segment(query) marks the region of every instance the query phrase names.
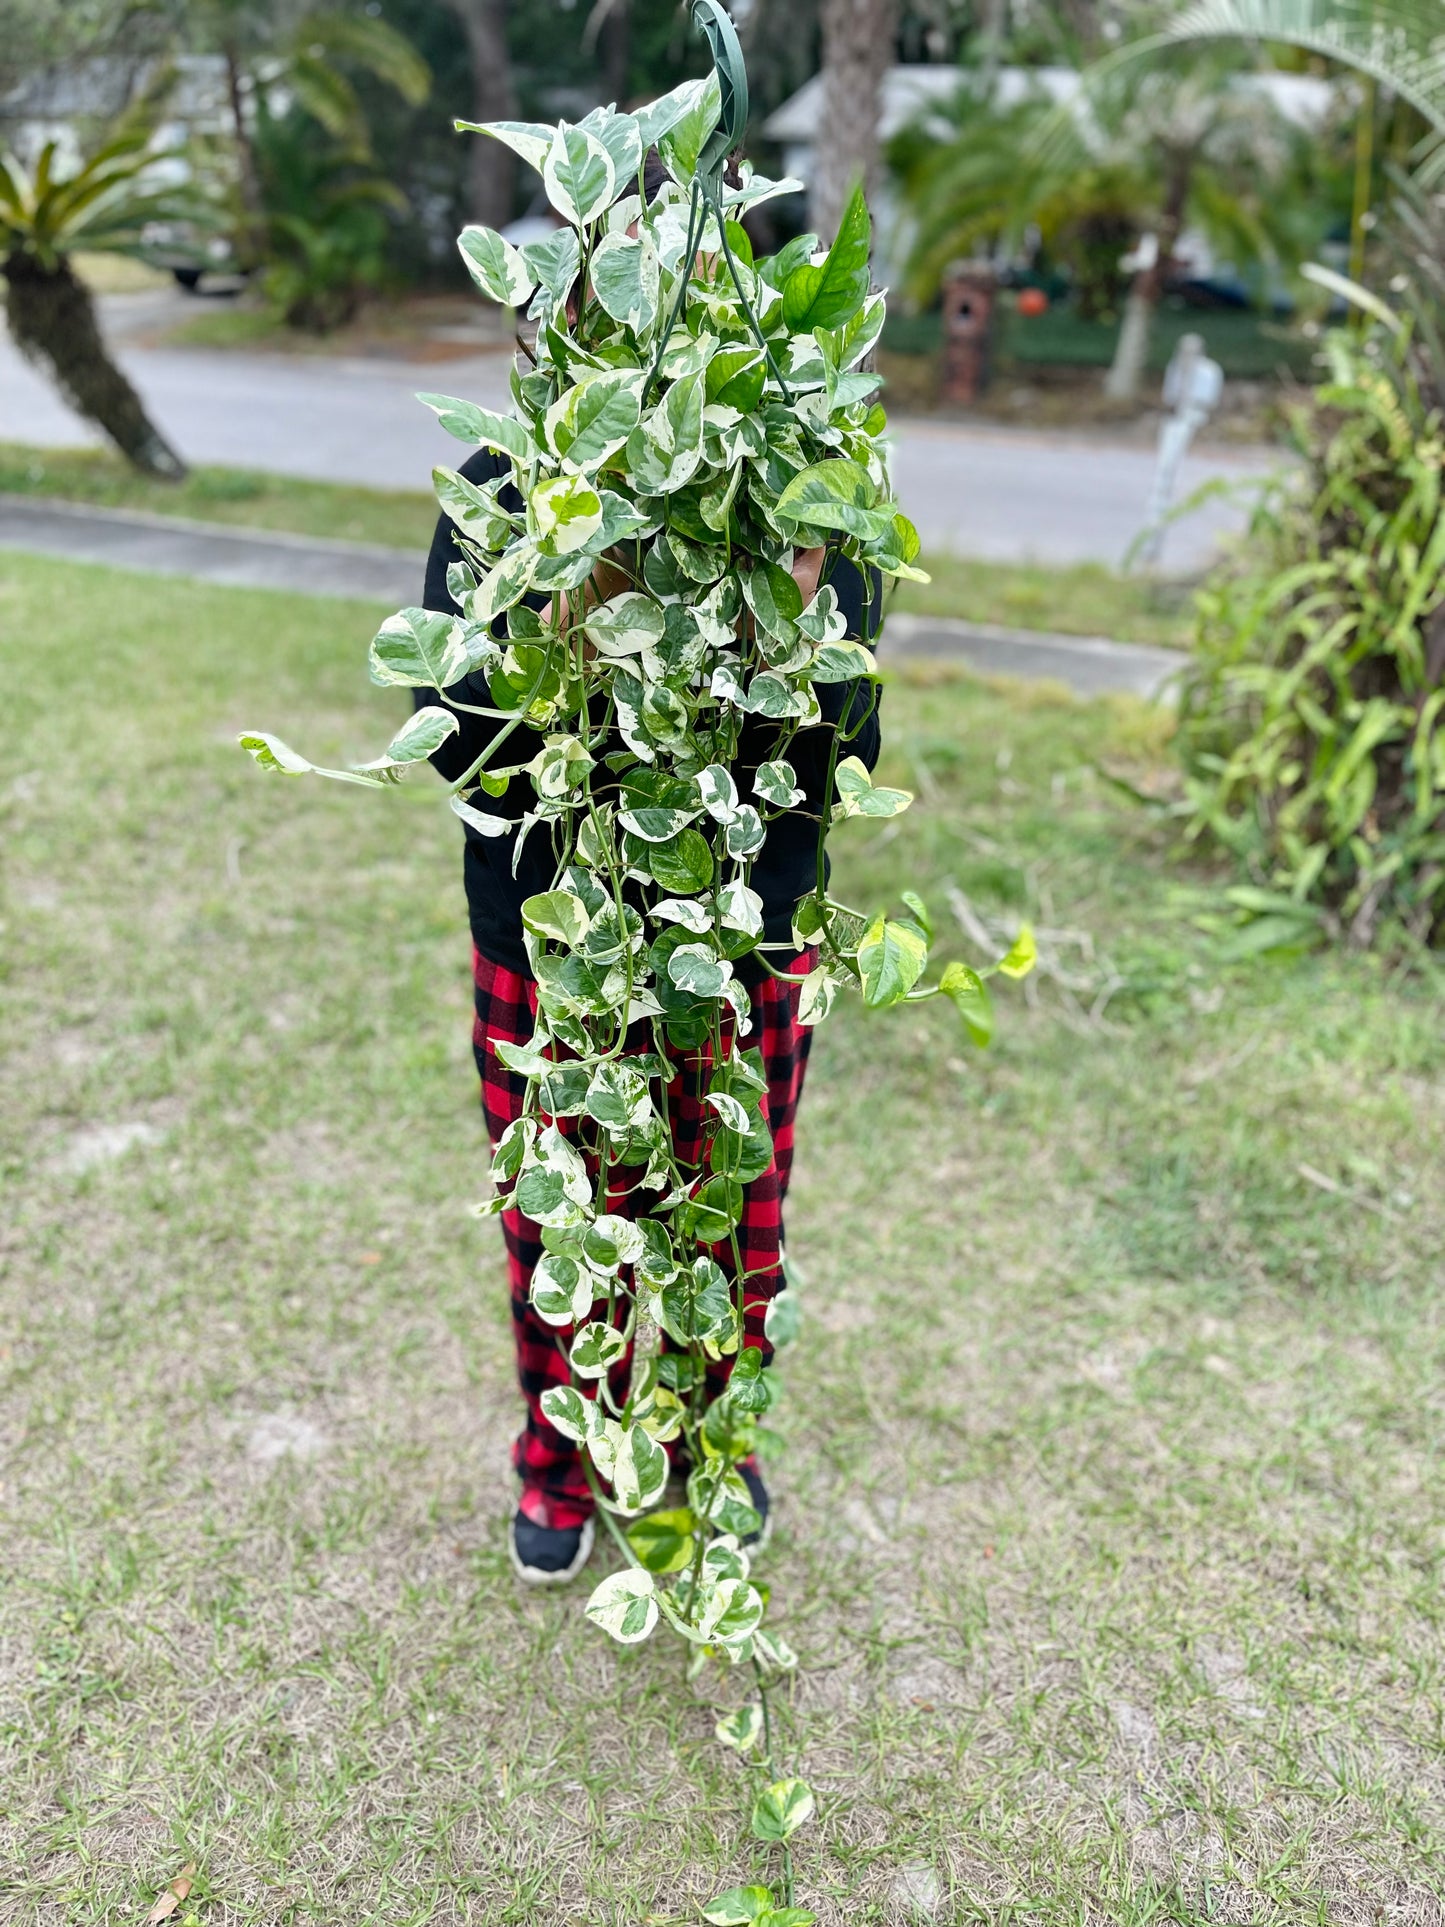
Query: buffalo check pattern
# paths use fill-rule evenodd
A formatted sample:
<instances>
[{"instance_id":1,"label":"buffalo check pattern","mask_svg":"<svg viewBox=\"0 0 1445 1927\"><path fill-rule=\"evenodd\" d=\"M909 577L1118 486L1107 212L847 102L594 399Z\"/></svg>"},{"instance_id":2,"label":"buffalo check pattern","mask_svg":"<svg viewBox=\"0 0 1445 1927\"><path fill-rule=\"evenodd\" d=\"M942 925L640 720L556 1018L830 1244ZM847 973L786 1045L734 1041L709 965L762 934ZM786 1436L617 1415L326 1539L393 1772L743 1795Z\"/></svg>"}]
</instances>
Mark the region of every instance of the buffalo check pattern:
<instances>
[{"instance_id":1,"label":"buffalo check pattern","mask_svg":"<svg viewBox=\"0 0 1445 1927\"><path fill-rule=\"evenodd\" d=\"M812 1033L797 1021L798 988L768 977L752 992L750 1027L738 1040L744 1048L760 1048L767 1082L766 1119L773 1137L773 1163L746 1187L738 1243L748 1284L744 1308L744 1342L772 1355L763 1330L768 1303L781 1287L782 1209L791 1172L795 1125ZM594 1510L577 1445L553 1429L541 1412L541 1396L548 1388L569 1383L568 1366L557 1341L562 1334L538 1318L530 1303L530 1277L543 1252L538 1226L513 1207L500 1214L507 1258L519 1382L526 1407L526 1421L513 1447L513 1462L521 1483L521 1511L534 1522L555 1529L575 1528ZM493 1146L524 1109L526 1081L496 1056L496 1043L525 1044L532 1038L536 1013L535 981L487 958L473 948L475 1011L473 1042L486 1124ZM712 1066L711 1045L696 1050L669 1049L677 1071L667 1090L668 1116L680 1162L702 1165L710 1113L703 1100ZM627 1187L640 1174L618 1170L608 1209L630 1215ZM709 1367L708 1394L714 1397L727 1381L732 1360ZM614 1369L610 1384L620 1400L631 1368L631 1350ZM782 967L795 977L813 966L817 952L806 950ZM731 1275L731 1247L718 1245L710 1254ZM565 1119L560 1126L574 1136L577 1119Z\"/></svg>"}]
</instances>

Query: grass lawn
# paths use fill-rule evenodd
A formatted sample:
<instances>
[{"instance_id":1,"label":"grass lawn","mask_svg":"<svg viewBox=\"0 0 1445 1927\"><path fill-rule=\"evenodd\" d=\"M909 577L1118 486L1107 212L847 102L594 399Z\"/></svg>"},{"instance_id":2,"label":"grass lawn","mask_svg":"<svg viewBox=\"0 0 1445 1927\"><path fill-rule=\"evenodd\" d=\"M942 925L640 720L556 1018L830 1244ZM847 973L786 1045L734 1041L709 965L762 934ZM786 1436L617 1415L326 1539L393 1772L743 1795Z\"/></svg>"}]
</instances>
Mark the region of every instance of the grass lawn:
<instances>
[{"instance_id":1,"label":"grass lawn","mask_svg":"<svg viewBox=\"0 0 1445 1927\"><path fill-rule=\"evenodd\" d=\"M178 485L146 479L110 449L51 449L0 441L0 492L58 499L318 537L426 549L438 516L434 497L419 490L388 491L305 480L278 474L222 467L197 467Z\"/></svg>"},{"instance_id":2,"label":"grass lawn","mask_svg":"<svg viewBox=\"0 0 1445 1927\"><path fill-rule=\"evenodd\" d=\"M110 451L45 449L0 441L0 492L55 498L315 536L421 549L429 544L437 513L434 497L419 491L383 491L228 468L197 467L179 487L145 479ZM935 579L929 586L901 584L894 607L921 613L963 616L980 622L1112 637L1118 640L1184 644L1188 634L1188 589L1176 583L1121 576L1094 564L1059 568L981 562L944 555L924 558Z\"/></svg>"},{"instance_id":3,"label":"grass lawn","mask_svg":"<svg viewBox=\"0 0 1445 1927\"><path fill-rule=\"evenodd\" d=\"M764 1868L745 1835L736 1765L710 1736L737 1683L686 1677L672 1645L621 1651L582 1621L580 1596L524 1596L505 1562L506 1447L515 1419L499 1239L464 1213L483 1190L456 826L427 784L391 797L263 777L231 744L238 727L271 726L320 759L379 748L400 701L366 685L363 653L379 612L5 557L0 568L0 651L27 729L2 784L6 849L0 1519L0 1847L10 1920L132 1922L192 1859L202 1923L690 1923L700 1898ZM1146 778L1160 748L1150 716L921 674L886 694L887 776L921 792L900 823L839 833L841 887L872 903L916 880L958 955L966 926L1034 915L1050 968L1005 1006L995 1049L969 1053L945 1010L870 1018L850 1007L819 1033L789 1226L807 1305L803 1341L784 1357L772 1581L778 1625L804 1657L788 1720L821 1817L798 1841L800 1894L828 1927L919 1920L1007 1927L1440 1923L1445 1850L1442 1670L1445 1058L1438 987L1392 983L1373 962L1324 957L1219 970L1156 824L1092 774L1099 756Z\"/></svg>"}]
</instances>

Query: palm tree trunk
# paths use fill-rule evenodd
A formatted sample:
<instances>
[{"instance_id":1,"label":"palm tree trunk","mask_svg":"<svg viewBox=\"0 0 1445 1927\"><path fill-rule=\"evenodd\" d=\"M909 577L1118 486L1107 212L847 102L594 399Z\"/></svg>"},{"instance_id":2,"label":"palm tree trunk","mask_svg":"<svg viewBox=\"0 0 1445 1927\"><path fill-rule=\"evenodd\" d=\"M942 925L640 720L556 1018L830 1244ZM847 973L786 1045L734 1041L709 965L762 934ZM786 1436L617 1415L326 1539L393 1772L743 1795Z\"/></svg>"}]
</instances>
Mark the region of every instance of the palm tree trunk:
<instances>
[{"instance_id":1,"label":"palm tree trunk","mask_svg":"<svg viewBox=\"0 0 1445 1927\"><path fill-rule=\"evenodd\" d=\"M228 43L223 55L237 158L241 212L237 252L240 265L244 268L254 267L264 254L263 238L265 227L264 200L252 131L245 108L245 87L239 55Z\"/></svg>"},{"instance_id":2,"label":"palm tree trunk","mask_svg":"<svg viewBox=\"0 0 1445 1927\"><path fill-rule=\"evenodd\" d=\"M180 481L187 473L185 464L151 422L135 389L108 355L98 327L91 294L64 259L51 269L18 250L5 258L5 313L15 345L27 358L48 371L73 408L101 429L139 470L157 479Z\"/></svg>"},{"instance_id":3,"label":"palm tree trunk","mask_svg":"<svg viewBox=\"0 0 1445 1927\"><path fill-rule=\"evenodd\" d=\"M894 61L899 0L822 0L823 115L813 153L813 176L810 185L810 217L824 241L832 238L853 185L861 178L871 202L878 187L880 154L878 133L883 77Z\"/></svg>"},{"instance_id":4,"label":"palm tree trunk","mask_svg":"<svg viewBox=\"0 0 1445 1927\"><path fill-rule=\"evenodd\" d=\"M1194 165L1194 150L1178 150L1171 155L1165 198L1156 234L1157 250L1153 263L1137 272L1129 292L1114 358L1103 386L1107 398L1122 402L1137 402L1145 373L1153 319L1163 292L1166 272L1182 230Z\"/></svg>"},{"instance_id":5,"label":"palm tree trunk","mask_svg":"<svg viewBox=\"0 0 1445 1927\"><path fill-rule=\"evenodd\" d=\"M473 118L480 122L514 118L517 110L507 42L507 0L449 0L466 31L473 70ZM474 221L499 229L511 219L513 206L514 158L511 150L500 142L484 136L472 136L470 206Z\"/></svg>"},{"instance_id":6,"label":"palm tree trunk","mask_svg":"<svg viewBox=\"0 0 1445 1927\"><path fill-rule=\"evenodd\" d=\"M1132 402L1138 398L1147 364L1153 316L1158 301L1157 282L1152 270L1143 270L1136 276L1127 296L1115 353L1104 383L1104 394L1113 401Z\"/></svg>"}]
</instances>

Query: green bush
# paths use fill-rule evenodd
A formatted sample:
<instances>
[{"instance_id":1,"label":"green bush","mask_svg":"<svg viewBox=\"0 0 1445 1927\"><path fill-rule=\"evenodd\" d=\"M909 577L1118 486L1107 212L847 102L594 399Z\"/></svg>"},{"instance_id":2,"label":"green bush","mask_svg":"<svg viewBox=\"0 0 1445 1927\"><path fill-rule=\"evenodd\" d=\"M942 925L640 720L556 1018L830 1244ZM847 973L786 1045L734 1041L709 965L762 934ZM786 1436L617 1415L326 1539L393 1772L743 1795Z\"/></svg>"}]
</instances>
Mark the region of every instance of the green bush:
<instances>
[{"instance_id":1,"label":"green bush","mask_svg":"<svg viewBox=\"0 0 1445 1927\"><path fill-rule=\"evenodd\" d=\"M1385 939L1439 944L1445 937L1445 522L1441 509L1442 423L1438 401L1413 367L1407 335L1382 333L1367 342L1340 332L1326 341L1330 378L1292 418L1306 479L1282 482L1260 507L1246 551L1200 598L1197 646L1182 689L1179 742L1194 834L1212 836L1241 858L1254 888L1237 893L1241 904L1268 917L1261 939L1313 904L1324 926L1363 946Z\"/></svg>"}]
</instances>

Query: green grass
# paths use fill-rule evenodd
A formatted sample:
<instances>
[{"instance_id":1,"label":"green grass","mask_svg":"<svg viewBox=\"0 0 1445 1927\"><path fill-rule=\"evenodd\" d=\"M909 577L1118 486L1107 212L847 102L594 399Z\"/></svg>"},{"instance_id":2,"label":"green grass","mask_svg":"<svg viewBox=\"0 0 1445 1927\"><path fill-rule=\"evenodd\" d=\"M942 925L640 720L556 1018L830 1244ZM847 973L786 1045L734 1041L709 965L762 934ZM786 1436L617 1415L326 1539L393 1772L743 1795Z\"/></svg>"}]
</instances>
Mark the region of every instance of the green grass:
<instances>
[{"instance_id":1,"label":"green grass","mask_svg":"<svg viewBox=\"0 0 1445 1927\"><path fill-rule=\"evenodd\" d=\"M197 467L179 486L155 481L140 475L109 449L49 449L0 441L0 491L259 528L279 529L300 535L423 549L429 544L438 514L434 497L422 491L377 489L312 481L270 473L222 467Z\"/></svg>"},{"instance_id":2,"label":"green grass","mask_svg":"<svg viewBox=\"0 0 1445 1927\"><path fill-rule=\"evenodd\" d=\"M383 796L262 776L232 745L238 727L271 725L320 758L374 751L401 705L365 683L364 648L379 612L6 557L0 573L0 660L27 730L4 782L5 1227L1 1268L0 1860L15 1921L131 1922L190 1859L203 1923L687 1923L710 1891L762 1869L744 1834L737 1769L710 1734L736 1683L686 1677L670 1645L620 1651L582 1622L580 1597L522 1595L503 1556L514 1399L499 1240L464 1209L484 1191L456 828L432 787ZM1437 985L1394 983L1369 959L1323 957L1220 970L1189 912L1207 878L1172 867L1159 827L1092 774L1097 758L1149 779L1160 726L1141 711L921 675L888 688L886 775L920 791L901 823L839 832L839 886L870 904L918 883L953 954L974 955L958 919L1037 920L1048 969L1006 1003L994 1051L969 1053L945 1010L835 1016L817 1037L789 1227L808 1308L802 1342L785 1356L772 1580L777 1622L804 1656L789 1727L822 1816L799 1843L799 1886L825 1927L907 1921L910 1892L944 1922L1053 1927L1439 1921L1445 1841L1442 1735L1445 1044ZM100 1129L142 1125L144 1140L108 1159Z\"/></svg>"},{"instance_id":3,"label":"green grass","mask_svg":"<svg viewBox=\"0 0 1445 1927\"><path fill-rule=\"evenodd\" d=\"M298 534L421 549L429 545L437 514L434 497L419 491L384 491L229 468L199 467L177 487L140 477L121 458L107 450L57 450L0 442L0 491L260 528L279 528ZM925 558L935 580L928 586L902 584L895 605L900 610L956 616L1008 626L1111 636L1119 640L1183 644L1187 639L1187 590L1173 584L1117 575L1094 564L1057 569L932 556Z\"/></svg>"},{"instance_id":4,"label":"green grass","mask_svg":"<svg viewBox=\"0 0 1445 1927\"><path fill-rule=\"evenodd\" d=\"M1189 585L1117 574L1095 563L1061 567L983 562L956 556L931 554L922 559L933 580L927 585L900 583L893 606L901 611L957 617L1015 628L1109 637L1121 641L1186 647L1190 639L1192 591Z\"/></svg>"},{"instance_id":5,"label":"green grass","mask_svg":"<svg viewBox=\"0 0 1445 1927\"><path fill-rule=\"evenodd\" d=\"M270 307L250 306L240 302L224 302L202 307L166 330L166 345L219 349L283 347L290 352L335 352L335 344L327 337L316 337L288 327L280 313Z\"/></svg>"}]
</instances>

